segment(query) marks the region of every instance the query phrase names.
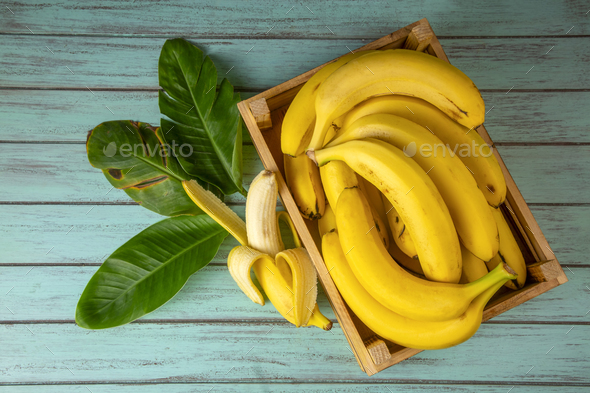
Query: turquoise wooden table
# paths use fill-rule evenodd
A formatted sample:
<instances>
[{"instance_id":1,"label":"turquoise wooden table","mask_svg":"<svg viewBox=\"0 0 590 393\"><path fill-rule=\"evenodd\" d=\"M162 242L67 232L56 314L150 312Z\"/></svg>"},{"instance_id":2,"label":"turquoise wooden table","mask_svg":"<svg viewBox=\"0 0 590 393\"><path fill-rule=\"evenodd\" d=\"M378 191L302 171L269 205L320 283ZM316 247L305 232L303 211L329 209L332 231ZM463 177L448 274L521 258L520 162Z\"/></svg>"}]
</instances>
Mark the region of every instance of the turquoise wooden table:
<instances>
[{"instance_id":1,"label":"turquoise wooden table","mask_svg":"<svg viewBox=\"0 0 590 393\"><path fill-rule=\"evenodd\" d=\"M58 2L3 2L0 11L0 392L130 392L315 391L376 392L429 391L486 392L590 392L590 265L586 259L590 252L590 66L587 47L590 42L589 5L582 1L366 1L294 2L252 1L88 2L69 0ZM101 173L88 165L84 146L87 130L108 119L132 119L159 124L157 62L160 49L166 38L185 37L204 49L245 98L327 61L415 21L427 16L452 63L468 74L481 90L487 106L486 126L571 281L484 324L472 340L451 349L423 352L370 378L360 370L337 323L330 333L310 328L296 329L281 318L271 306L258 307L241 293L226 270L225 260L235 241L227 239L213 263L191 278L182 292L161 309L128 326L101 331L85 331L74 324L74 307L86 283L107 255L139 231L161 218L134 203L121 191L113 190ZM249 139L244 137L245 182L249 182L262 166ZM244 209L244 197L232 196L226 201L241 215ZM325 297L320 293L319 306L335 321Z\"/></svg>"}]
</instances>

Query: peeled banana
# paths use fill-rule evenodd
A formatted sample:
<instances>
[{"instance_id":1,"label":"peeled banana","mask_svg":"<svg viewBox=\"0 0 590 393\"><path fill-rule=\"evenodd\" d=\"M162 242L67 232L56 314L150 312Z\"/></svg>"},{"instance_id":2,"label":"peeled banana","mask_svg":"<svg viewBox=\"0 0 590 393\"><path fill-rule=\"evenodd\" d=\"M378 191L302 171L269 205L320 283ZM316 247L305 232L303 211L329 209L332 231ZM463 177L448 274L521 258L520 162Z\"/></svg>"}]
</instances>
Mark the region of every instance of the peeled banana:
<instances>
[{"instance_id":1,"label":"peeled banana","mask_svg":"<svg viewBox=\"0 0 590 393\"><path fill-rule=\"evenodd\" d=\"M379 95L401 94L414 96L428 101L457 122L469 128L476 127L484 122L485 106L482 97L474 84L463 72L443 60L427 54L411 50L393 49L370 53L348 62L335 71L319 86L315 102L315 111L316 119L312 137L307 150L315 150L321 148L331 122L368 98Z\"/></svg>"},{"instance_id":2,"label":"peeled banana","mask_svg":"<svg viewBox=\"0 0 590 393\"><path fill-rule=\"evenodd\" d=\"M466 311L472 300L496 284L516 277L513 271L505 264L499 266L484 277L472 283L464 285L428 281L413 276L395 263L381 242L376 231L371 231L370 209L366 200L358 188L344 189L341 194L335 211L339 236L343 252L353 272L362 285L374 298L390 310L409 318L425 321L443 321L458 317ZM429 233L434 238L437 233Z\"/></svg>"},{"instance_id":3,"label":"peeled banana","mask_svg":"<svg viewBox=\"0 0 590 393\"><path fill-rule=\"evenodd\" d=\"M469 304L462 315L444 321L434 322L416 321L396 313L379 303L361 284L348 264L336 233L332 232L325 235L322 240L322 248L326 267L347 304L363 323L381 337L403 346L420 349L440 349L450 347L466 341L477 331L481 323L483 310L488 301L510 276L505 276L486 289ZM421 292L414 292L410 295L421 296Z\"/></svg>"},{"instance_id":4,"label":"peeled banana","mask_svg":"<svg viewBox=\"0 0 590 393\"><path fill-rule=\"evenodd\" d=\"M309 153L320 166L334 160L344 161L348 166L377 187L388 198L402 218L414 242L421 265L427 278L434 281L457 283L461 275L461 259L459 243L455 228L446 205L433 182L417 163L407 158L402 151L384 142L369 138L365 140L354 140L332 147ZM338 216L338 205L336 205L336 215Z\"/></svg>"},{"instance_id":5,"label":"peeled banana","mask_svg":"<svg viewBox=\"0 0 590 393\"><path fill-rule=\"evenodd\" d=\"M250 247L274 258L276 254L283 250L284 246L280 236L276 214L276 207L278 195L278 186L274 172L270 171L263 171L255 177L250 186L246 203L246 222L248 241Z\"/></svg>"},{"instance_id":6,"label":"peeled banana","mask_svg":"<svg viewBox=\"0 0 590 393\"><path fill-rule=\"evenodd\" d=\"M398 148L403 149L406 157L417 162L433 181L447 206L456 228L461 241L469 251L482 260L489 260L498 252L498 231L492 216L489 211L487 202L484 196L478 188L474 178L457 156L451 156L447 148L440 139L435 136L425 128L400 116L379 113L361 117L343 130L327 147L334 146L351 140L367 138L376 138L389 143ZM428 148L428 153L423 153L424 148Z\"/></svg>"},{"instance_id":7,"label":"peeled banana","mask_svg":"<svg viewBox=\"0 0 590 393\"><path fill-rule=\"evenodd\" d=\"M320 218L324 214L325 206L325 197L318 168L305 154L294 157L284 154L284 162L286 182L301 213L306 218L312 220Z\"/></svg>"},{"instance_id":8,"label":"peeled banana","mask_svg":"<svg viewBox=\"0 0 590 393\"><path fill-rule=\"evenodd\" d=\"M506 197L506 185L502 170L496 158L492 153L491 148L475 130L471 130L454 121L434 106L424 100L414 97L400 95L396 94L368 99L349 111L346 115L334 120L334 128L338 130L347 128L355 121L364 116L378 113L391 114L403 117L425 127L444 142L453 154L457 155L472 174L489 204L496 207L503 203Z\"/></svg>"},{"instance_id":9,"label":"peeled banana","mask_svg":"<svg viewBox=\"0 0 590 393\"><path fill-rule=\"evenodd\" d=\"M268 298L280 314L288 321L297 326L298 322L295 318L295 309L294 298L291 281L285 278L272 259L263 258L252 266L258 281ZM322 315L316 303L310 318L304 326L316 326L324 330L331 330L332 324L326 317Z\"/></svg>"}]
</instances>

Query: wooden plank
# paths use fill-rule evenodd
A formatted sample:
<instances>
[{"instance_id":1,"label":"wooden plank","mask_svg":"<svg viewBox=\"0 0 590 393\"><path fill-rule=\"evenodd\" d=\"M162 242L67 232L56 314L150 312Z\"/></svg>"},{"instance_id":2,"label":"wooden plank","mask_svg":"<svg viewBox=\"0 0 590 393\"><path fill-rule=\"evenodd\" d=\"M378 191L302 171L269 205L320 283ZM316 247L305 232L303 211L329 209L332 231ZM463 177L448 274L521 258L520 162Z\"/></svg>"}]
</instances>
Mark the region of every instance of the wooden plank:
<instances>
[{"instance_id":1,"label":"wooden plank","mask_svg":"<svg viewBox=\"0 0 590 393\"><path fill-rule=\"evenodd\" d=\"M0 323L20 321L25 323L39 321L73 321L76 304L87 282L99 267L93 266L35 266L32 271L30 266L0 266L0 274L3 278L0 287L4 307L0 308ZM163 307L143 318L142 323L157 321L182 322L247 321L258 322L271 320L280 323L287 323L269 302L262 307L249 300L236 285L225 266L219 265L209 265L191 278L180 293ZM492 323L569 323L576 324L587 323L587 313L590 306L584 300L590 291L585 287L590 281L590 268L573 268L565 270L570 282L549 291L492 319ZM335 316L321 288L318 303L323 314L335 322ZM220 254L214 261L221 263L226 260Z\"/></svg>"},{"instance_id":2,"label":"wooden plank","mask_svg":"<svg viewBox=\"0 0 590 393\"><path fill-rule=\"evenodd\" d=\"M43 393L78 393L86 391L86 386L92 393L102 393L106 392L119 393L135 392L139 389L144 393L189 393L213 391L217 393L230 392L263 392L272 391L289 392L334 393L336 388L338 392L347 393L382 391L385 386L392 392L406 392L410 390L414 392L431 392L478 393L496 393L508 391L507 385L495 385L491 383L485 386L466 383L457 384L449 383L441 384L431 383L427 385L418 383L384 384L367 382L363 383L273 383L234 383L230 384L216 383L193 383L171 384L153 383L137 385L110 384L56 385L42 385ZM580 387L558 385L554 386L526 385L515 385L518 393L578 393L583 389ZM41 387L28 385L24 386L10 385L10 392L17 393L37 392Z\"/></svg>"},{"instance_id":3,"label":"wooden plank","mask_svg":"<svg viewBox=\"0 0 590 393\"><path fill-rule=\"evenodd\" d=\"M77 302L87 282L99 267L93 266L86 267L78 266L36 266L32 271L30 266L11 267L1 266L0 273L3 278L0 288L2 295L10 290L9 294L3 299L3 303L10 311L4 307L0 311L0 322L13 321L74 321L74 315ZM149 320L210 322L219 321L239 321L287 323L269 301L264 307L254 303L244 295L232 278L226 266L218 265L209 265L191 277L180 293L163 307L143 318ZM324 315L331 319L336 319L321 288L318 303ZM220 255L214 260L220 264L226 261L227 256Z\"/></svg>"},{"instance_id":4,"label":"wooden plank","mask_svg":"<svg viewBox=\"0 0 590 393\"><path fill-rule=\"evenodd\" d=\"M64 264L102 263L106 257L126 241L150 225L165 218L138 205L122 206L87 205L79 206L47 205L41 206L19 205L2 205L0 209L0 214L3 218L0 231L0 247L3 251L0 255L0 263L19 264ZM215 263L225 263L228 254L238 243L230 236L223 243L216 259ZM244 206L231 206L244 219Z\"/></svg>"},{"instance_id":5,"label":"wooden plank","mask_svg":"<svg viewBox=\"0 0 590 393\"><path fill-rule=\"evenodd\" d=\"M131 200L124 191L113 189L100 170L92 167L87 160L85 144L40 144L16 143L14 144L4 144L10 148L0 158L0 184L3 184L4 189L0 197L0 201L46 201L107 202L120 202L127 203ZM243 151L244 182L248 184L260 171L264 169L253 146L245 145ZM238 193L225 199L229 203L243 203L246 199Z\"/></svg>"},{"instance_id":6,"label":"wooden plank","mask_svg":"<svg viewBox=\"0 0 590 393\"><path fill-rule=\"evenodd\" d=\"M337 325L331 333L315 328L295 328L283 324L265 323L223 324L131 324L121 328L98 331L88 331L71 324L0 325L0 335L4 353L11 354L0 358L0 383L24 381L31 382L141 382L279 382L300 383L309 381L320 382L354 382L369 381L375 383L457 381L469 380L473 383L492 384L590 384L587 353L590 346L590 326L538 325L483 325L472 339L456 347L438 351L425 351L371 378L360 371Z\"/></svg>"},{"instance_id":7,"label":"wooden plank","mask_svg":"<svg viewBox=\"0 0 590 393\"><path fill-rule=\"evenodd\" d=\"M0 96L0 115L3 119L3 125L0 129L0 141L51 141L84 142L88 130L104 121L128 118L158 125L160 120L156 91L94 91L94 95L87 90L76 91L54 90L4 90ZM486 128L496 143L590 143L590 133L586 119L578 114L590 112L590 92L581 91L523 92L513 91L509 93L484 91L482 94L488 110L493 107L486 117ZM251 143L249 133L244 127L243 138L246 143ZM241 92L242 98L248 98L256 94L255 92ZM115 114L108 111L107 105Z\"/></svg>"},{"instance_id":8,"label":"wooden plank","mask_svg":"<svg viewBox=\"0 0 590 393\"><path fill-rule=\"evenodd\" d=\"M87 159L84 145L72 144L45 144L11 143L0 157L0 184L4 185L0 201L28 201L91 202L126 202L130 200L122 190L108 191L112 188L100 171L90 166ZM506 164L528 203L590 203L590 178L587 169L590 165L590 146L502 146L498 148ZM244 183L248 184L263 168L254 146L244 146L243 153ZM231 203L244 203L244 198L239 195L233 195L227 199Z\"/></svg>"},{"instance_id":9,"label":"wooden plank","mask_svg":"<svg viewBox=\"0 0 590 393\"><path fill-rule=\"evenodd\" d=\"M108 38L81 36L41 36L29 35L4 35L0 45L0 87L55 88L85 88L157 89L157 62L164 38ZM512 38L508 40L492 38L440 39L452 63L471 77L480 89L540 89L573 89L590 88L590 77L586 71L585 38ZM195 43L211 56L217 67L219 77L227 76L234 86L245 90L269 88L348 52L347 46L352 49L362 46L367 41L356 39L311 40L274 40L232 39L228 40L194 39ZM301 53L301 47L305 47L305 57Z\"/></svg>"},{"instance_id":10,"label":"wooden plank","mask_svg":"<svg viewBox=\"0 0 590 393\"><path fill-rule=\"evenodd\" d=\"M103 261L106 254L113 251L128 239L163 217L137 205L122 206L100 205L93 208L93 205L0 205L0 250L0 263L23 264L62 264L99 263ZM590 206L533 206L532 210L551 246L554 253L565 266L587 265L590 252L590 245L587 241L587 235L590 231ZM230 249L238 244L228 238L223 244L220 255L226 256ZM243 205L231 206L243 218Z\"/></svg>"},{"instance_id":11,"label":"wooden plank","mask_svg":"<svg viewBox=\"0 0 590 393\"><path fill-rule=\"evenodd\" d=\"M466 36L563 35L572 25L576 26L569 34L589 34L588 26L583 23L587 6L581 1L555 2L550 0L506 2L493 6L482 0L468 2L444 3L423 0L419 3L395 3L385 0L361 1L339 0L321 4L308 4L310 11L302 4L279 4L270 8L265 2L244 2L233 0L214 5L206 2L177 1L173 4L156 2L143 4L140 8L134 5L113 0L101 2L100 6L72 0L39 4L16 3L9 6L14 13L9 13L5 8L0 25L0 33L29 33L27 26L36 34L60 34L157 36L216 36L230 38L237 36L262 38L284 38L288 37L311 38L353 37L362 38L380 37L427 15L437 35Z\"/></svg>"}]
</instances>

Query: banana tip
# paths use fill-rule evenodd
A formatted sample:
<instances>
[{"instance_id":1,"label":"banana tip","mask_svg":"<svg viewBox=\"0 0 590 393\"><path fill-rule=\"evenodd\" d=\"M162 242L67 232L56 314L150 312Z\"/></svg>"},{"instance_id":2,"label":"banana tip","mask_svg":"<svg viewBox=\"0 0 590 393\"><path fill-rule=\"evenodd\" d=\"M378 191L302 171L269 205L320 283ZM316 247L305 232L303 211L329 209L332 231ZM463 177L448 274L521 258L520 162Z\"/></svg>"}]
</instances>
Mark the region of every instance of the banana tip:
<instances>
[{"instance_id":1,"label":"banana tip","mask_svg":"<svg viewBox=\"0 0 590 393\"><path fill-rule=\"evenodd\" d=\"M330 321L328 324L324 325L323 330L328 331L330 331L332 329L333 325L334 324Z\"/></svg>"}]
</instances>

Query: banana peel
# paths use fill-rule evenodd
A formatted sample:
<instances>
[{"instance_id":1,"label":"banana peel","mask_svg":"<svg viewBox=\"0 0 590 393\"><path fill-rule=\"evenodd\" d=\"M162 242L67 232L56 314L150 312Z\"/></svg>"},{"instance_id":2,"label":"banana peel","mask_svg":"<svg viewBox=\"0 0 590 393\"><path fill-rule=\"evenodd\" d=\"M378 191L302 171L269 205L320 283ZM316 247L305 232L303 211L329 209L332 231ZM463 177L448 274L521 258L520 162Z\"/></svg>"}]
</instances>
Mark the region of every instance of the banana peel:
<instances>
[{"instance_id":1,"label":"banana peel","mask_svg":"<svg viewBox=\"0 0 590 393\"><path fill-rule=\"evenodd\" d=\"M276 212L276 180L273 172L262 171L250 187L249 199L246 206L246 217L250 216L253 220L250 239L272 250L277 250L277 254L272 256L255 249L249 241L247 224L243 220L213 194L202 187L195 181L184 181L183 186L190 198L242 244L232 249L228 257L228 270L240 289L255 303L265 305L264 295L252 280L251 271L254 271L263 291L281 315L296 326L316 326L329 331L333 325L320 311L317 305L317 275L308 252L303 248L292 221L287 212L282 211ZM293 235L294 249L284 250L283 243L279 227L281 221L286 223ZM248 214L249 206L251 214Z\"/></svg>"}]
</instances>

